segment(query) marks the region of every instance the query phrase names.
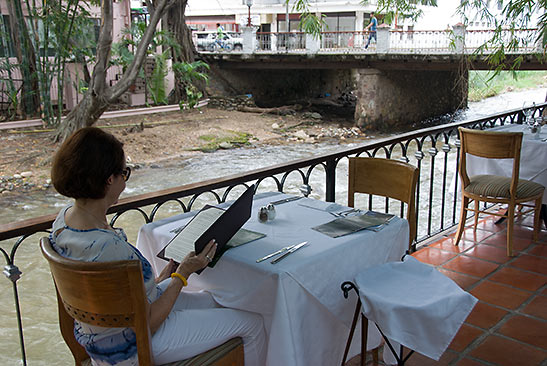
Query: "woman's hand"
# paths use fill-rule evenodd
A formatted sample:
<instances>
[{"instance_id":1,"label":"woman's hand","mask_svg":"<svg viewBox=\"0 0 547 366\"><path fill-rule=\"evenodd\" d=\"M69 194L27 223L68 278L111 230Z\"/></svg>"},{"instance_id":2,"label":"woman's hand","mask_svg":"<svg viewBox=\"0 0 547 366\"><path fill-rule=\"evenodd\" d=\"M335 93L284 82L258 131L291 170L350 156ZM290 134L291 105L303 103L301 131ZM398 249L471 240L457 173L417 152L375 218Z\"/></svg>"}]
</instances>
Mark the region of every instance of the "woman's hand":
<instances>
[{"instance_id":1,"label":"woman's hand","mask_svg":"<svg viewBox=\"0 0 547 366\"><path fill-rule=\"evenodd\" d=\"M173 259L170 259L168 263L164 268L159 275L155 280L156 283L159 283L168 278L169 278L172 273L176 271L177 267L176 264Z\"/></svg>"},{"instance_id":2,"label":"woman's hand","mask_svg":"<svg viewBox=\"0 0 547 366\"><path fill-rule=\"evenodd\" d=\"M217 247L217 245L214 239L207 244L200 254L196 255L194 251L190 252L181 262L176 271L178 273L187 278L193 273L206 267L212 260L215 254Z\"/></svg>"}]
</instances>

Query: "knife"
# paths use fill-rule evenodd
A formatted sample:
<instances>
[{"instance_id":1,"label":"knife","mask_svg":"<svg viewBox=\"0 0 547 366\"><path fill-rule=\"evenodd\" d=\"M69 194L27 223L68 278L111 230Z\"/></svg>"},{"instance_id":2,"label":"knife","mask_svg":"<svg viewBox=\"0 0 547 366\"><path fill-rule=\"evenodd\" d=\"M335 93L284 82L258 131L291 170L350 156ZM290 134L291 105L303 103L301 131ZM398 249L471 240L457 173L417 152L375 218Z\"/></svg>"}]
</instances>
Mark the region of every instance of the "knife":
<instances>
[{"instance_id":1,"label":"knife","mask_svg":"<svg viewBox=\"0 0 547 366\"><path fill-rule=\"evenodd\" d=\"M270 202L270 204L277 205L293 201L298 200L304 197L302 196L295 196L287 198L272 202Z\"/></svg>"},{"instance_id":2,"label":"knife","mask_svg":"<svg viewBox=\"0 0 547 366\"><path fill-rule=\"evenodd\" d=\"M277 263L292 253L308 244L308 242L306 241L294 246L288 250L282 255L279 257L275 259L270 262L271 264L275 264Z\"/></svg>"},{"instance_id":3,"label":"knife","mask_svg":"<svg viewBox=\"0 0 547 366\"><path fill-rule=\"evenodd\" d=\"M297 245L298 244L294 244L294 245L287 246L280 249L263 257L256 260L256 263L258 263L277 255L285 252L291 249Z\"/></svg>"}]
</instances>

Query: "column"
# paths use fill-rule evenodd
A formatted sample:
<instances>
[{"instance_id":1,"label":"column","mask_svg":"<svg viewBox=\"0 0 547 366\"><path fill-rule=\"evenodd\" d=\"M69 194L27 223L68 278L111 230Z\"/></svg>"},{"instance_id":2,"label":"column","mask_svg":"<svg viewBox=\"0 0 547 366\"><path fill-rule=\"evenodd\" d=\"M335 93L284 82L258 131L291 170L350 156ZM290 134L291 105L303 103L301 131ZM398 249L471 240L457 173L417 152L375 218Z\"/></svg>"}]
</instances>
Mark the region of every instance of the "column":
<instances>
[{"instance_id":1,"label":"column","mask_svg":"<svg viewBox=\"0 0 547 366\"><path fill-rule=\"evenodd\" d=\"M458 54L463 54L465 51L465 25L461 23L458 23L453 26L453 32L455 39L455 52Z\"/></svg>"},{"instance_id":2,"label":"column","mask_svg":"<svg viewBox=\"0 0 547 366\"><path fill-rule=\"evenodd\" d=\"M248 27L244 26L246 27L242 27L243 49L243 53L245 54L249 54L254 53L254 52L256 48L256 27L250 26L252 27Z\"/></svg>"},{"instance_id":3,"label":"column","mask_svg":"<svg viewBox=\"0 0 547 366\"><path fill-rule=\"evenodd\" d=\"M387 24L382 24L377 27L377 41L376 52L379 53L388 53L390 48L390 28Z\"/></svg>"}]
</instances>

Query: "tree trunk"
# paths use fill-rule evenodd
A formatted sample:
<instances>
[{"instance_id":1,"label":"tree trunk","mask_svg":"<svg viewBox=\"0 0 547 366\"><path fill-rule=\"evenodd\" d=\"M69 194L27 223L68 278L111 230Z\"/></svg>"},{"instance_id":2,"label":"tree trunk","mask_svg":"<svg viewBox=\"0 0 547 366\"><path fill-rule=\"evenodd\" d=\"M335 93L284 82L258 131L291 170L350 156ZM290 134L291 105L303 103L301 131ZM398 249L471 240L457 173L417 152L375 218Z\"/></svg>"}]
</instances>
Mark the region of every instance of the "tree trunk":
<instances>
[{"instance_id":1,"label":"tree trunk","mask_svg":"<svg viewBox=\"0 0 547 366\"><path fill-rule=\"evenodd\" d=\"M113 0L103 0L101 8L101 28L97 45L97 61L94 67L89 88L86 94L82 100L59 125L54 136L54 141L63 141L77 129L88 126L92 126L100 117L111 103L115 102L134 82L145 59L148 46L154 37L155 30L160 20L170 6L182 0L158 0L155 4L154 10L150 15L149 25L137 47L135 57L120 80L112 87L107 87L106 76L109 65L112 41L113 23Z\"/></svg>"},{"instance_id":2,"label":"tree trunk","mask_svg":"<svg viewBox=\"0 0 547 366\"><path fill-rule=\"evenodd\" d=\"M67 115L66 119L62 122L63 128L57 130L55 138L56 141L63 141L72 134L72 132L84 127L92 126L108 108L109 104L108 100L102 97L99 97L94 95L88 91L84 96L84 97L72 111Z\"/></svg>"},{"instance_id":3,"label":"tree trunk","mask_svg":"<svg viewBox=\"0 0 547 366\"><path fill-rule=\"evenodd\" d=\"M176 3L169 11L166 16L167 29L173 34L180 48L178 52L173 48L173 63L177 62L186 63L191 63L195 61L196 51L192 40L191 33L185 22L185 8L187 4L187 0L183 0ZM179 75L175 74L175 84L173 92L169 95L169 103L174 104L186 98L186 83L182 82ZM197 86L202 92L205 90L205 84L200 82Z\"/></svg>"},{"instance_id":4,"label":"tree trunk","mask_svg":"<svg viewBox=\"0 0 547 366\"><path fill-rule=\"evenodd\" d=\"M36 115L39 110L40 102L38 75L36 68L36 56L34 48L32 44L28 30L23 14L20 0L9 0L7 3L10 16L10 28L13 38L16 57L23 77L21 95L21 109L24 118L28 115Z\"/></svg>"}]
</instances>

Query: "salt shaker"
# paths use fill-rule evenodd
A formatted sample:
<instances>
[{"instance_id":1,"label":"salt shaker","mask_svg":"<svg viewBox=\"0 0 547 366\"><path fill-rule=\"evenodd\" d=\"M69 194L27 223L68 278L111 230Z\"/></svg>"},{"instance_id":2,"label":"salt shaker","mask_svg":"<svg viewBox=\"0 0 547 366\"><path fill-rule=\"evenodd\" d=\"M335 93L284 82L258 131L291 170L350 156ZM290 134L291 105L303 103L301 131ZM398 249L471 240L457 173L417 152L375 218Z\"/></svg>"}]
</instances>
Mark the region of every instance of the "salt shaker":
<instances>
[{"instance_id":1,"label":"salt shaker","mask_svg":"<svg viewBox=\"0 0 547 366\"><path fill-rule=\"evenodd\" d=\"M267 210L268 220L272 220L276 217L276 213L275 206L271 203L267 205Z\"/></svg>"},{"instance_id":2,"label":"salt shaker","mask_svg":"<svg viewBox=\"0 0 547 366\"><path fill-rule=\"evenodd\" d=\"M258 218L259 222L263 223L267 221L268 219L268 210L266 206L264 206L260 208L258 214Z\"/></svg>"}]
</instances>

